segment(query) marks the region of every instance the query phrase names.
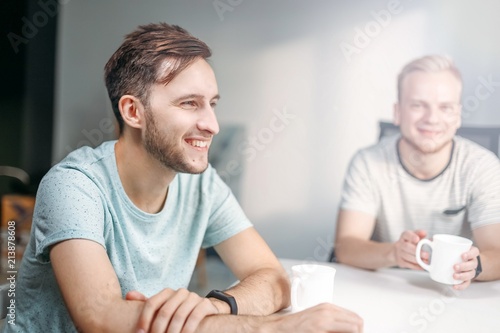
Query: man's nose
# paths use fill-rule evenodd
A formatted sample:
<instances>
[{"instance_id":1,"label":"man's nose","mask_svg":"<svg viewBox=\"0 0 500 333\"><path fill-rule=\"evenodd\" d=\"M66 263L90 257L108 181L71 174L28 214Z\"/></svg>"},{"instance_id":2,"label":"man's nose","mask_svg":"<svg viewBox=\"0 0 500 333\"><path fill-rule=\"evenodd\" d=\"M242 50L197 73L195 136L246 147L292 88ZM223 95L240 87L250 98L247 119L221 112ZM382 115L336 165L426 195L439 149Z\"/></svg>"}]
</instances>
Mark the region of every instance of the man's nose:
<instances>
[{"instance_id":1,"label":"man's nose","mask_svg":"<svg viewBox=\"0 0 500 333\"><path fill-rule=\"evenodd\" d=\"M214 109L210 106L206 106L202 111L197 126L199 130L203 131L207 131L214 135L218 134L219 130L219 127L216 115Z\"/></svg>"},{"instance_id":2,"label":"man's nose","mask_svg":"<svg viewBox=\"0 0 500 333\"><path fill-rule=\"evenodd\" d=\"M436 123L440 120L441 114L441 110L436 106L430 106L426 109L425 116L425 120L429 122L430 123Z\"/></svg>"}]
</instances>

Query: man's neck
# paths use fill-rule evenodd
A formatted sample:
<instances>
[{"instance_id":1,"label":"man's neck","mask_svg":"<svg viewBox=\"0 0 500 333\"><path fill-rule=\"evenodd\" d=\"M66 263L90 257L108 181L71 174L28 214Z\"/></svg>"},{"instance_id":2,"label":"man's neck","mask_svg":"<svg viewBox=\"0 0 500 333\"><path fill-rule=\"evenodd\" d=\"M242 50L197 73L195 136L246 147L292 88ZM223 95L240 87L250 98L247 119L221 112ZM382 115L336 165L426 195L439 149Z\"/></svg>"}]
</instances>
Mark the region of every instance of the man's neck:
<instances>
[{"instance_id":1,"label":"man's neck","mask_svg":"<svg viewBox=\"0 0 500 333\"><path fill-rule=\"evenodd\" d=\"M169 185L175 177L176 173L166 168L148 154L138 140L128 137L121 136L116 143L115 148L116 162L120 179L123 187L127 195L134 204L140 209L148 213L156 213L162 210L166 200Z\"/></svg>"},{"instance_id":2,"label":"man's neck","mask_svg":"<svg viewBox=\"0 0 500 333\"><path fill-rule=\"evenodd\" d=\"M398 148L400 160L406 170L414 177L421 180L430 180L442 173L449 163L451 159L451 155L453 147L453 141L451 141L440 149L431 153L426 153L422 152L408 142L402 137L398 143Z\"/></svg>"}]
</instances>

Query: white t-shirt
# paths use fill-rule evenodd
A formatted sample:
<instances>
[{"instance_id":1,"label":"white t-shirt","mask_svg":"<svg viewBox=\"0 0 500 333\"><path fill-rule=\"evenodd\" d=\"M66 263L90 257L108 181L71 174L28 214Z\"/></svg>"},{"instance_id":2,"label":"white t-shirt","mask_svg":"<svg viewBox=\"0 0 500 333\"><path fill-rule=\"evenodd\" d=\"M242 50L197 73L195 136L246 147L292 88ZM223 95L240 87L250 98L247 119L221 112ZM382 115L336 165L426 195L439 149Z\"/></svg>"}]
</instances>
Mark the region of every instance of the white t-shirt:
<instances>
[{"instance_id":1,"label":"white t-shirt","mask_svg":"<svg viewBox=\"0 0 500 333\"><path fill-rule=\"evenodd\" d=\"M500 161L496 155L484 148L468 140L458 136L454 137L454 146L449 164L439 175L429 180L420 180L411 175L401 164L397 147L400 134L384 139L376 145L358 151L351 161L344 183L340 206L341 209L359 211L376 217L376 225L372 236L373 240L383 242L396 242L404 230L422 229L427 231L429 236L440 233L454 234L472 238L472 230L489 224L500 223Z\"/></svg>"}]
</instances>

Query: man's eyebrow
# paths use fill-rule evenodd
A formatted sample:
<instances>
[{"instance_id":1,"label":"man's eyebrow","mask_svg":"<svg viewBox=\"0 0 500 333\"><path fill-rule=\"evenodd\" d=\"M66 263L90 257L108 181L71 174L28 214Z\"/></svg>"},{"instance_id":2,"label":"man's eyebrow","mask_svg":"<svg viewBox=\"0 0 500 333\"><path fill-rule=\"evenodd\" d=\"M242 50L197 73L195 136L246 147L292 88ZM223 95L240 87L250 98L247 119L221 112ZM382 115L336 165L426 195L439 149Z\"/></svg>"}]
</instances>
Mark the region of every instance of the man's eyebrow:
<instances>
[{"instance_id":1,"label":"man's eyebrow","mask_svg":"<svg viewBox=\"0 0 500 333\"><path fill-rule=\"evenodd\" d=\"M204 98L204 96L199 94L190 94L188 95L184 95L177 98L172 102L176 103L186 99L200 99ZM220 95L218 94L216 95L209 100L214 100L214 99L218 100L220 99Z\"/></svg>"}]
</instances>

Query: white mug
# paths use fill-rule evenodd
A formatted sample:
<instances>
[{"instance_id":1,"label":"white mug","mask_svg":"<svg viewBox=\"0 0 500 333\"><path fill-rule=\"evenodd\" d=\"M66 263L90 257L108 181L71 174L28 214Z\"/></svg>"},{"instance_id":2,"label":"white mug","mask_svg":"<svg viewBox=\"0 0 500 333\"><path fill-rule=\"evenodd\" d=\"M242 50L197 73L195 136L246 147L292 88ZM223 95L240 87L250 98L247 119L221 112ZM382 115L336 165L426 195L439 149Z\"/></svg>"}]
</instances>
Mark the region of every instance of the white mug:
<instances>
[{"instance_id":1,"label":"white mug","mask_svg":"<svg viewBox=\"0 0 500 333\"><path fill-rule=\"evenodd\" d=\"M292 311L295 312L323 303L333 303L334 278L335 278L336 269L325 265L311 264L304 264L300 265L296 265L292 267L292 280L291 295Z\"/></svg>"},{"instance_id":2,"label":"white mug","mask_svg":"<svg viewBox=\"0 0 500 333\"><path fill-rule=\"evenodd\" d=\"M470 250L472 244L471 240L462 237L451 235L441 234L433 235L433 240L423 239L418 242L416 249L416 259L419 265L430 273L430 277L435 281L445 284L454 285L462 283L463 281L453 279L454 270L453 266L464 261L461 258L462 254ZM424 263L420 257L421 249L424 244L428 244L432 250L430 264Z\"/></svg>"}]
</instances>

